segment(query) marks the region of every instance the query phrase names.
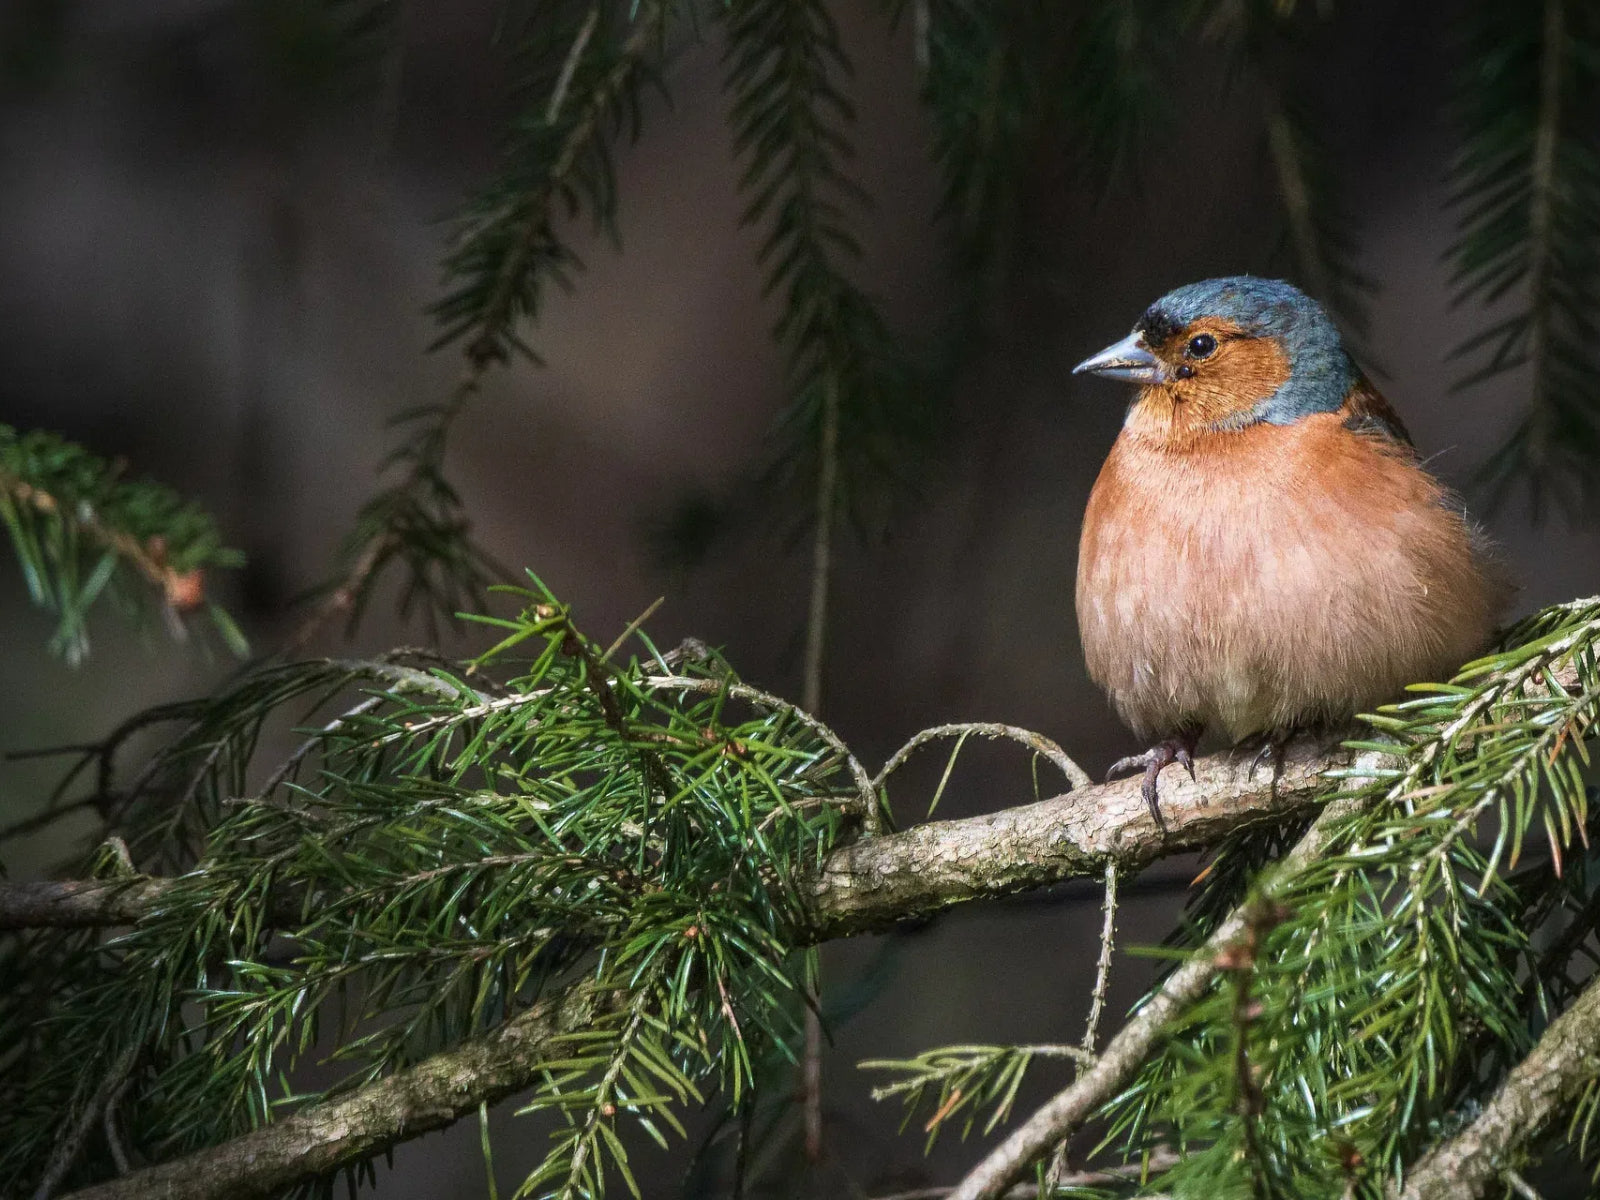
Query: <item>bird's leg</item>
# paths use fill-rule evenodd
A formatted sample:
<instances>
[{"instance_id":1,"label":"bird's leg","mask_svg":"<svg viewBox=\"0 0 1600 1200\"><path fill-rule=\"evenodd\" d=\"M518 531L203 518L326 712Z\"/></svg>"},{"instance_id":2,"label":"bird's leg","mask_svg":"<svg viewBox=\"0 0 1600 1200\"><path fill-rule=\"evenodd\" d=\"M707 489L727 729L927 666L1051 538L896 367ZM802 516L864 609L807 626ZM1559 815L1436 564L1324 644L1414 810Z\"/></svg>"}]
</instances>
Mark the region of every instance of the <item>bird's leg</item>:
<instances>
[{"instance_id":1,"label":"bird's leg","mask_svg":"<svg viewBox=\"0 0 1600 1200\"><path fill-rule=\"evenodd\" d=\"M1165 834L1167 828L1159 806L1158 778L1161 771L1173 762L1182 765L1194 780L1195 776L1193 753L1202 731L1197 726L1181 730L1141 754L1125 757L1112 764L1106 775L1107 780L1134 770L1143 769L1141 793L1158 828Z\"/></svg>"}]
</instances>

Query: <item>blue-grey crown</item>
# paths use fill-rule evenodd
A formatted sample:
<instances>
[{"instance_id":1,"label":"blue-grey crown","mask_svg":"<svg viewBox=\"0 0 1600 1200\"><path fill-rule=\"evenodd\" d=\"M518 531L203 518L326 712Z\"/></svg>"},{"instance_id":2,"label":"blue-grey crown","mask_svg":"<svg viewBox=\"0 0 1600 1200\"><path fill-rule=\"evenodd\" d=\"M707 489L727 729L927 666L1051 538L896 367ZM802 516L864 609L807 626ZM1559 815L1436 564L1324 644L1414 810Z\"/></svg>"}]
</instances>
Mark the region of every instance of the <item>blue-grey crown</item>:
<instances>
[{"instance_id":1,"label":"blue-grey crown","mask_svg":"<svg viewBox=\"0 0 1600 1200\"><path fill-rule=\"evenodd\" d=\"M1242 275L1205 280L1176 288L1149 307L1136 326L1160 341L1203 316L1232 322L1254 336L1271 336L1279 342L1288 358L1291 376L1274 395L1252 409L1251 419L1284 425L1311 413L1338 409L1359 375L1331 318L1319 303L1285 281Z\"/></svg>"}]
</instances>

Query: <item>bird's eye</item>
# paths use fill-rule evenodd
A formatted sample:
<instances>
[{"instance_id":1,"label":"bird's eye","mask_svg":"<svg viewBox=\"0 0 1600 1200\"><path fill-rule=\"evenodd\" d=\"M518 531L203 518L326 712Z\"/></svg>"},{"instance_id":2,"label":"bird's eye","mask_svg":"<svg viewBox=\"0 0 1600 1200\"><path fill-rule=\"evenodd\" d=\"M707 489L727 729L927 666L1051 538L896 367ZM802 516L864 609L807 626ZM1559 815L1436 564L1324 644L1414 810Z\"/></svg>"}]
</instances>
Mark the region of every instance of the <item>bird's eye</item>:
<instances>
[{"instance_id":1,"label":"bird's eye","mask_svg":"<svg viewBox=\"0 0 1600 1200\"><path fill-rule=\"evenodd\" d=\"M1208 357L1216 350L1216 340L1212 335L1202 333L1190 339L1187 348L1187 352L1190 357L1199 359Z\"/></svg>"}]
</instances>

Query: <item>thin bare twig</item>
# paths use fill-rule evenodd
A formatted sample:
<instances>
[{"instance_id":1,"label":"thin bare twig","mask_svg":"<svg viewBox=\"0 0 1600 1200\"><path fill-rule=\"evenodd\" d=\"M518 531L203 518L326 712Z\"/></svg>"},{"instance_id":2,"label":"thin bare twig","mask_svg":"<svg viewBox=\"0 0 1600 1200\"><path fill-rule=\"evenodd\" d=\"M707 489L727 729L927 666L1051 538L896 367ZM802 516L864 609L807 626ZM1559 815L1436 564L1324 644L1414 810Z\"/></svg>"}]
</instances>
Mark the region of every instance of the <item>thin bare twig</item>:
<instances>
[{"instance_id":1,"label":"thin bare twig","mask_svg":"<svg viewBox=\"0 0 1600 1200\"><path fill-rule=\"evenodd\" d=\"M1109 978L1113 955L1115 921L1117 913L1117 863L1113 860L1107 862L1105 868L1104 921L1100 942L1100 949L1090 1010L1082 1043L1083 1049L1091 1055L1095 1052L1098 1030L1109 988Z\"/></svg>"},{"instance_id":2,"label":"thin bare twig","mask_svg":"<svg viewBox=\"0 0 1600 1200\"><path fill-rule=\"evenodd\" d=\"M748 685L727 680L688 676L661 675L644 677L638 681L639 685L654 690L684 690L706 693L726 692L729 696L758 704L771 710L788 713L816 734L842 757L851 773L863 806L863 823L869 833L875 832L877 806L875 788L865 769L838 734L805 709L775 695Z\"/></svg>"},{"instance_id":3,"label":"thin bare twig","mask_svg":"<svg viewBox=\"0 0 1600 1200\"><path fill-rule=\"evenodd\" d=\"M881 787L890 775L904 764L915 750L931 741L944 737L974 735L987 738L1012 740L1025 746L1049 760L1075 789L1090 786L1093 780L1056 742L1037 733L1013 725L985 722L966 722L936 726L920 731L891 756L873 780L874 787Z\"/></svg>"},{"instance_id":4,"label":"thin bare twig","mask_svg":"<svg viewBox=\"0 0 1600 1200\"><path fill-rule=\"evenodd\" d=\"M545 117L546 125L554 125L558 118L573 77L586 47L594 32L600 16L599 5L591 7L568 52L548 102Z\"/></svg>"},{"instance_id":5,"label":"thin bare twig","mask_svg":"<svg viewBox=\"0 0 1600 1200\"><path fill-rule=\"evenodd\" d=\"M1098 1029L1109 988L1109 977L1114 947L1114 931L1117 908L1117 863L1113 860L1106 862L1103 909L1104 919L1095 979L1085 1031L1081 1044L1084 1064L1093 1063ZM1046 1187L1053 1190L1062 1187L1069 1174L1069 1139L1064 1138L1056 1146L1045 1174Z\"/></svg>"},{"instance_id":6,"label":"thin bare twig","mask_svg":"<svg viewBox=\"0 0 1600 1200\"><path fill-rule=\"evenodd\" d=\"M819 463L814 522L811 580L807 618L801 708L814 715L820 713L827 638L827 619L833 557L832 544L838 486L839 446L839 397L837 380L830 376L825 383L818 455ZM823 1158L822 1070L823 1036L820 1013L820 981L804 1016L804 1046L801 1072L802 1082L803 1144L807 1162L815 1166ZM875 793L862 817L870 833L876 833L878 807Z\"/></svg>"},{"instance_id":7,"label":"thin bare twig","mask_svg":"<svg viewBox=\"0 0 1600 1200\"><path fill-rule=\"evenodd\" d=\"M1136 1181L1169 1170L1180 1161L1180 1156L1170 1148L1161 1147L1151 1152L1145 1161L1065 1173L1053 1185L1059 1188L1084 1188ZM945 1200L955 1190L947 1186L936 1186L876 1196L871 1200ZM1040 1190L1033 1184L1021 1184L1006 1190L1002 1200L1037 1200ZM1164 1200L1160 1194L1141 1194L1142 1200Z\"/></svg>"}]
</instances>

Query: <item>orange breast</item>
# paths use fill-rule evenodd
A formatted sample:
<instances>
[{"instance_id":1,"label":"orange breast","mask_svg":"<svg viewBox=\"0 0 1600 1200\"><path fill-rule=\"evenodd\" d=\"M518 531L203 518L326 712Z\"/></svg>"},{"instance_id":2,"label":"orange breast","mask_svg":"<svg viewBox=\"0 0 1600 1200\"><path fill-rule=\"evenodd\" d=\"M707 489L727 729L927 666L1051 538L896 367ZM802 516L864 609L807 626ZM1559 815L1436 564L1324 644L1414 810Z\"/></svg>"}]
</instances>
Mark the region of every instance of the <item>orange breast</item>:
<instances>
[{"instance_id":1,"label":"orange breast","mask_svg":"<svg viewBox=\"0 0 1600 1200\"><path fill-rule=\"evenodd\" d=\"M1126 428L1114 447L1091 494L1081 539L1077 586L1080 631L1090 674L1108 693L1122 717L1143 736L1168 734L1192 722L1224 729L1235 737L1349 715L1393 698L1410 682L1443 678L1484 647L1510 591L1499 566L1486 557L1459 505L1405 453L1378 437L1352 433L1337 414L1325 412L1282 427L1263 423L1176 446Z\"/></svg>"}]
</instances>

